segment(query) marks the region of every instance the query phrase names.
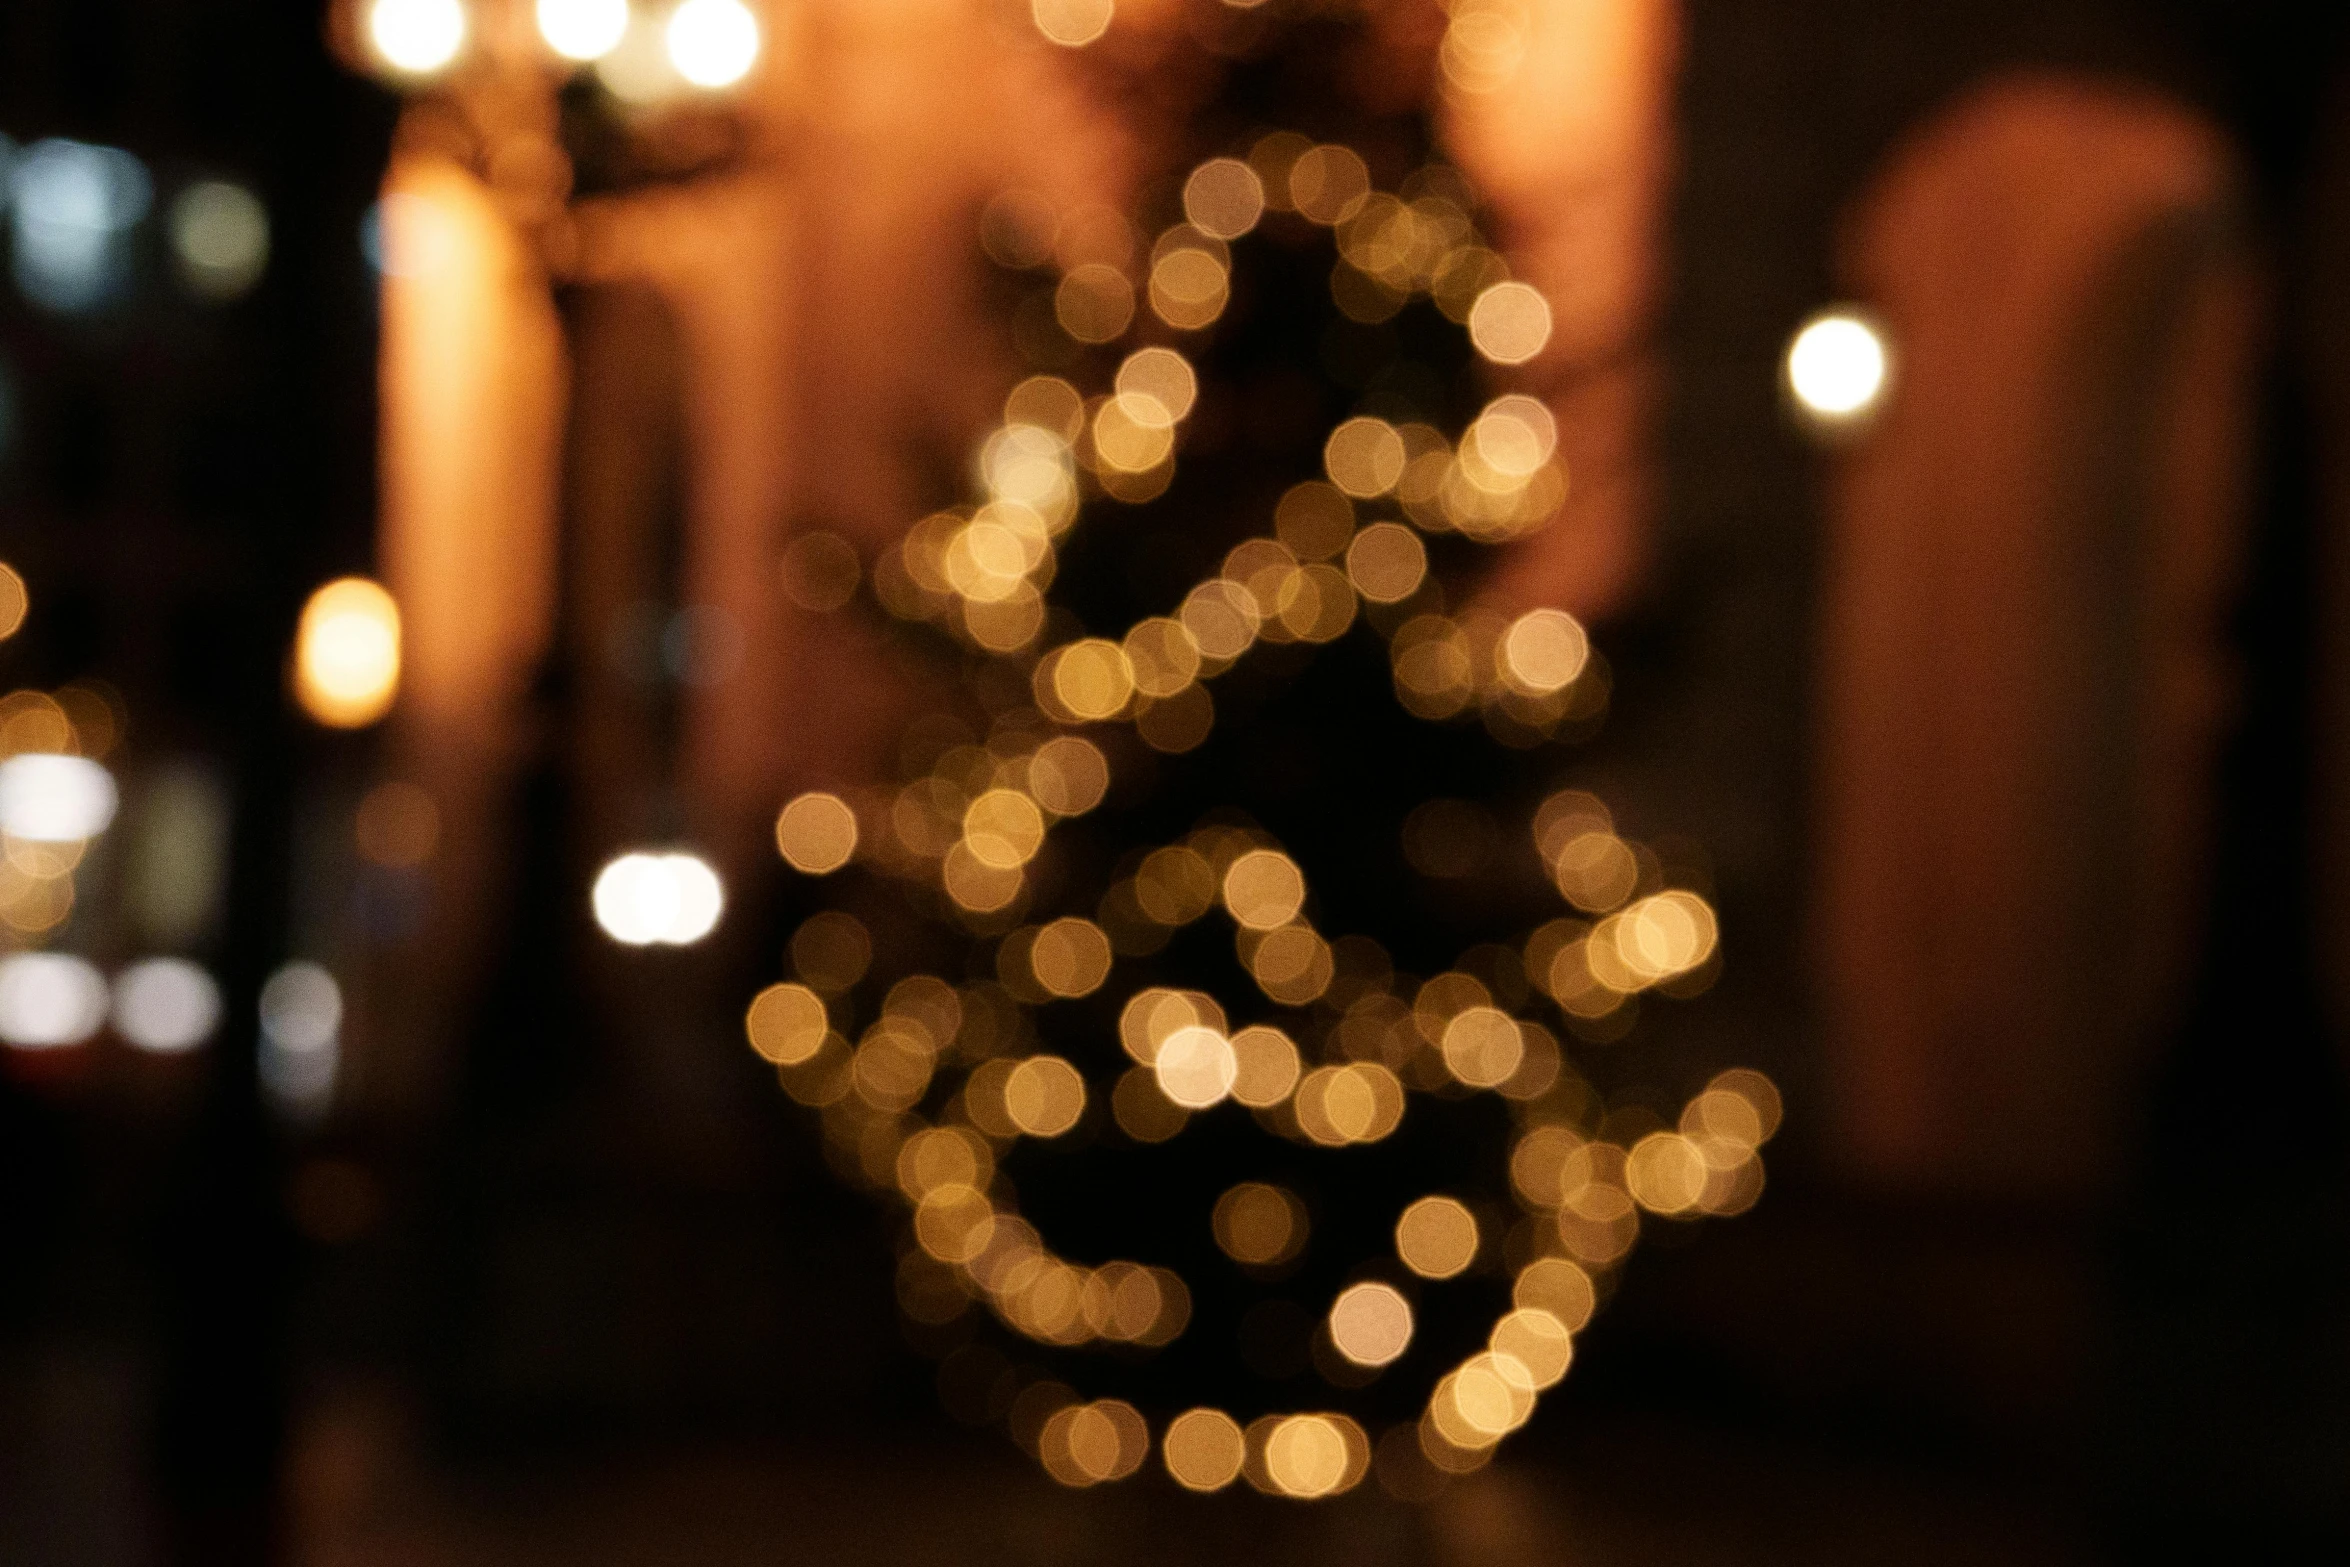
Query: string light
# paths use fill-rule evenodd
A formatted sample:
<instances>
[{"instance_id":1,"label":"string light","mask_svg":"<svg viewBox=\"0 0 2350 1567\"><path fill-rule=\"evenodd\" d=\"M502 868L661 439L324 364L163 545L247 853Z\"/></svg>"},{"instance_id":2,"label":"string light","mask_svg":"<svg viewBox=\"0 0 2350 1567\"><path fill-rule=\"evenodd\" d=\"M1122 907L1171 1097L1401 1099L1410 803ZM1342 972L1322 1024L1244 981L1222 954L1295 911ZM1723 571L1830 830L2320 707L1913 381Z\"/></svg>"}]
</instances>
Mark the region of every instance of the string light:
<instances>
[{"instance_id":1,"label":"string light","mask_svg":"<svg viewBox=\"0 0 2350 1567\"><path fill-rule=\"evenodd\" d=\"M1497 741L1528 746L1588 724L1605 710L1606 672L1587 631L1554 607L1509 614L1458 601L1435 566L1465 543L1500 545L1550 524L1570 483L1552 409L1534 396L1505 394L1454 432L1362 414L1340 420L1323 443L1320 476L1300 475L1211 572L1117 628L1047 613L1060 556L1091 504L1141 504L1163 493L1186 460L1185 430L1213 391L1167 334L1212 323L1232 296L1235 242L1271 212L1292 212L1330 230L1333 304L1357 321L1379 321L1424 295L1488 361L1522 364L1544 352L1550 309L1479 235L1461 189L1433 176L1378 190L1353 150L1277 132L1183 180L1183 217L1145 248L1123 221L1026 192L1000 196L982 215L980 238L1007 269L1061 268L1037 288L1066 342L1113 345L1147 308L1162 342L1130 349L1099 383L1031 376L1011 390L1000 423L975 445L968 502L918 520L872 571L874 595L894 616L924 623L968 649L991 687L996 729L915 748L902 783L872 796L801 795L779 813L776 839L787 865L902 890L914 914L968 943L970 976L959 982L889 968L860 920L836 908L807 918L790 942L792 971L751 1002L749 1047L818 1115L834 1161L911 1217L899 1294L909 1314L931 1324L989 1313L1004 1332L1044 1350L1117 1342L1145 1352L1181 1338L1191 1321L1191 1285L1144 1260L1079 1263L1023 1216L1008 1177L1030 1142L1073 1149L1100 1135L1147 1147L1247 1127L1302 1151L1366 1148L1461 1096L1494 1095L1514 1127L1501 1207L1432 1192L1395 1216L1392 1255L1341 1259L1296 1191L1263 1179L1202 1199L1218 1259L1266 1281L1303 1266L1352 1268L1320 1320L1316 1363L1338 1388L1407 1370L1427 1312L1458 1311L1470 1276L1499 1272L1510 1284L1481 1349L1432 1372L1417 1421L1387 1434L1428 1475L1467 1473L1567 1374L1602 1281L1648 1225L1742 1212L1760 1196L1762 1147L1777 1123L1777 1093L1756 1073L1722 1073L1687 1101L1677 1124L1612 1117L1573 1067L1561 1038L1614 1040L1633 1025L1642 998L1694 994L1715 966L1720 934L1710 904L1618 831L1595 797L1560 790L1513 841L1484 804L1432 800L1410 814L1403 847L1422 874L1472 875L1520 860L1550 876L1558 915L1512 941L1473 948L1435 977L1398 976L1383 949L1341 922L1311 864L1253 824L1210 817L1165 842L1128 845L1105 886L1081 891L1055 844L1065 824L1145 777L1109 731L1124 725L1151 751L1174 756L1216 727L1212 688L1265 649L1325 646L1364 621L1383 642L1398 704L1415 719L1481 721ZM1375 1445L1354 1418L1336 1410L1264 1413L1246 1423L1216 1408L1183 1409L1164 1425L1162 1464L1181 1487L1321 1498L1363 1482ZM1135 1474L1149 1452L1152 1416L1116 1397L1086 1401L1056 1381L1033 1382L1003 1418L1053 1479L1091 1487ZM1469 0L1454 9L1445 69L1456 91L1488 90L1513 71L1521 43L1507 16ZM1220 998L1134 980L1178 933L1207 921L1233 957L1241 992ZM1061 1047L1050 1009L1114 1004L1122 1060ZM1108 0L1038 0L1045 36L1073 47L1101 36Z\"/></svg>"}]
</instances>

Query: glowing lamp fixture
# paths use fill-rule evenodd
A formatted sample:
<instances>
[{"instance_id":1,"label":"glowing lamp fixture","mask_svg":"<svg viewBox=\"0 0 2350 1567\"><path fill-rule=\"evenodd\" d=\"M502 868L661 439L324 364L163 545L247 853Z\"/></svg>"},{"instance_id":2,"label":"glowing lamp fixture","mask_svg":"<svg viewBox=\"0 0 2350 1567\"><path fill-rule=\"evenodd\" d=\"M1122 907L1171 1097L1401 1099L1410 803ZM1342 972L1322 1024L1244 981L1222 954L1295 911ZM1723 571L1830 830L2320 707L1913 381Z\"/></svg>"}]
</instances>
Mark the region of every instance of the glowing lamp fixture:
<instances>
[{"instance_id":1,"label":"glowing lamp fixture","mask_svg":"<svg viewBox=\"0 0 2350 1567\"><path fill-rule=\"evenodd\" d=\"M113 778L102 765L86 758L62 754L24 753L0 762L0 833L25 842L70 843L90 839L107 828L115 813L119 795Z\"/></svg>"},{"instance_id":2,"label":"glowing lamp fixture","mask_svg":"<svg viewBox=\"0 0 2350 1567\"><path fill-rule=\"evenodd\" d=\"M583 63L601 59L619 46L628 31L630 20L629 0L536 0L536 20L541 37L555 53L565 59Z\"/></svg>"},{"instance_id":3,"label":"glowing lamp fixture","mask_svg":"<svg viewBox=\"0 0 2350 1567\"><path fill-rule=\"evenodd\" d=\"M614 940L628 946L689 946L703 939L716 927L724 906L723 887L710 863L690 852L632 852L622 854L604 866L592 890L592 906L598 925Z\"/></svg>"},{"instance_id":4,"label":"glowing lamp fixture","mask_svg":"<svg viewBox=\"0 0 2350 1567\"><path fill-rule=\"evenodd\" d=\"M466 13L459 0L372 0L366 15L367 39L380 58L395 70L412 75L427 75L449 66L463 45L468 28Z\"/></svg>"},{"instance_id":5,"label":"glowing lamp fixture","mask_svg":"<svg viewBox=\"0 0 2350 1567\"><path fill-rule=\"evenodd\" d=\"M305 606L298 629L295 668L296 693L306 711L321 724L342 728L360 728L382 718L397 693L401 662L401 628L398 607L386 589L364 578L343 578L319 588Z\"/></svg>"},{"instance_id":6,"label":"glowing lamp fixture","mask_svg":"<svg viewBox=\"0 0 2350 1567\"><path fill-rule=\"evenodd\" d=\"M755 63L762 43L758 21L740 0L684 0L671 15L665 31L665 43L672 65L687 82L707 90L728 87L743 79Z\"/></svg>"},{"instance_id":7,"label":"glowing lamp fixture","mask_svg":"<svg viewBox=\"0 0 2350 1567\"><path fill-rule=\"evenodd\" d=\"M1858 311L1840 307L1815 315L1799 329L1788 347L1784 368L1786 385L1803 414L1822 427L1849 426L1867 418L1880 405L1890 380L1891 358L1884 336Z\"/></svg>"}]
</instances>

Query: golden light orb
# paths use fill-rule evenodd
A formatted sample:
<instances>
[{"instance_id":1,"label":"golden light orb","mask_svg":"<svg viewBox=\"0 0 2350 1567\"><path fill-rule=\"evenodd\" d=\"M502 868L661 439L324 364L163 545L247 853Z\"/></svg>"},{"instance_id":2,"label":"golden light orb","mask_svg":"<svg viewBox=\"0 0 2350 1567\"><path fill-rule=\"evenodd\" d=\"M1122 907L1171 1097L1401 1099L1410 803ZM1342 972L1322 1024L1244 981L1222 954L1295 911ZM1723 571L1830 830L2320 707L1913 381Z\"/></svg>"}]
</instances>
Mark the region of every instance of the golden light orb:
<instances>
[{"instance_id":1,"label":"golden light orb","mask_svg":"<svg viewBox=\"0 0 2350 1567\"><path fill-rule=\"evenodd\" d=\"M1395 1232L1398 1255L1408 1268L1422 1277L1439 1280L1454 1277L1466 1270L1475 1259L1479 1243L1478 1223L1463 1203L1447 1196L1428 1196L1411 1204L1399 1219Z\"/></svg>"},{"instance_id":2,"label":"golden light orb","mask_svg":"<svg viewBox=\"0 0 2350 1567\"><path fill-rule=\"evenodd\" d=\"M796 871L811 875L826 875L848 864L857 847L859 831L855 813L838 795L816 790L793 798L779 814L774 834L781 855Z\"/></svg>"},{"instance_id":3,"label":"golden light orb","mask_svg":"<svg viewBox=\"0 0 2350 1567\"><path fill-rule=\"evenodd\" d=\"M1333 1345L1346 1360L1363 1367L1383 1367L1400 1358L1409 1346L1414 1332L1414 1318L1408 1300L1390 1284L1367 1282L1351 1286L1339 1294L1328 1313L1328 1328Z\"/></svg>"},{"instance_id":4,"label":"golden light orb","mask_svg":"<svg viewBox=\"0 0 2350 1567\"><path fill-rule=\"evenodd\" d=\"M318 722L332 727L357 729L383 718L396 696L401 669L401 619L397 604L382 586L365 578L347 577L321 586L306 603L298 626L295 665L295 691L305 710Z\"/></svg>"}]
</instances>

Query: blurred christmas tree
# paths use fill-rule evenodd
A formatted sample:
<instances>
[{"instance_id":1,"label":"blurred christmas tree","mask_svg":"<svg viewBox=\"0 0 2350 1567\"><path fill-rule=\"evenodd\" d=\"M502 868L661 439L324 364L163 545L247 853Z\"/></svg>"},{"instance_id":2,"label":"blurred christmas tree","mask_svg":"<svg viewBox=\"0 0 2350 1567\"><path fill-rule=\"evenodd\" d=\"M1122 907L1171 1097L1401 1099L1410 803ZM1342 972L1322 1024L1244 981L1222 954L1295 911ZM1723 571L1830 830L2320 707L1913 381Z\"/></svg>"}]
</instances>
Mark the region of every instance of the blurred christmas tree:
<instances>
[{"instance_id":1,"label":"blurred christmas tree","mask_svg":"<svg viewBox=\"0 0 2350 1567\"><path fill-rule=\"evenodd\" d=\"M1574 1341L1649 1216L1734 1214L1755 1201L1778 1098L1758 1073L1681 1086L1679 1124L1616 1104L1643 995L1699 992L1717 966L1714 915L1682 869L1618 835L1606 805L1557 778L1605 712L1607 671L1574 618L1554 608L1507 616L1479 607L1481 555L1551 523L1568 487L1550 409L1487 378L1541 348L1550 313L1479 232L1476 193L1435 155L1423 116L1366 114L1340 85L1366 23L1344 7L1285 21L1254 13L1191 117L1195 161L1128 221L1007 192L980 221L1018 347L1034 366L977 455L970 504L920 520L872 569L872 589L931 671L937 709L907 728L895 788L790 800L776 837L798 880L787 976L752 1002L747 1033L794 1099L817 1108L835 1167L905 1206L900 1303L958 1415L1000 1422L1068 1484L1123 1478L1155 1451L1181 1484L1326 1496L1378 1474L1407 1496L1481 1464L1567 1370ZM859 568L843 543L811 534L792 552L807 597L838 598ZM1041 4L1038 25L1082 34L1094 10Z\"/></svg>"}]
</instances>

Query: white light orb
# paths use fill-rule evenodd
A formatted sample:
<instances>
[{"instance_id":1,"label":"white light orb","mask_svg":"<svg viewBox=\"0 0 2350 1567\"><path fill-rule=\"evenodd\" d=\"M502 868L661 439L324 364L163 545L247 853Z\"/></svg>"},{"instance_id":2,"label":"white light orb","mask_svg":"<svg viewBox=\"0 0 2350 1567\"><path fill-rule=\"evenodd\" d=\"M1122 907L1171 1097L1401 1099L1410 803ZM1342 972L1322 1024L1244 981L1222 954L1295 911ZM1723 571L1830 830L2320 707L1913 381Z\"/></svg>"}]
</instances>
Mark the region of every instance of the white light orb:
<instances>
[{"instance_id":1,"label":"white light orb","mask_svg":"<svg viewBox=\"0 0 2350 1567\"><path fill-rule=\"evenodd\" d=\"M672 14L665 31L666 50L678 74L694 86L713 90L733 85L746 77L757 59L762 44L758 20L740 0L684 0Z\"/></svg>"},{"instance_id":2,"label":"white light orb","mask_svg":"<svg viewBox=\"0 0 2350 1567\"><path fill-rule=\"evenodd\" d=\"M99 970L80 958L48 952L19 952L0 959L0 1042L22 1050L50 1049L82 1043L92 1037L105 1022L109 990Z\"/></svg>"},{"instance_id":3,"label":"white light orb","mask_svg":"<svg viewBox=\"0 0 2350 1567\"><path fill-rule=\"evenodd\" d=\"M582 63L599 60L616 48L628 31L631 18L629 0L537 0L536 17L539 33L552 51L566 59Z\"/></svg>"},{"instance_id":4,"label":"white light orb","mask_svg":"<svg viewBox=\"0 0 2350 1567\"><path fill-rule=\"evenodd\" d=\"M267 1040L280 1048L297 1054L324 1051L336 1043L344 1008L340 987L328 970L313 962L297 961L282 965L263 986L259 998L260 1025Z\"/></svg>"},{"instance_id":5,"label":"white light orb","mask_svg":"<svg viewBox=\"0 0 2350 1567\"><path fill-rule=\"evenodd\" d=\"M114 778L103 766L87 758L52 753L24 753L0 762L0 833L29 842L66 843L84 841L105 830L115 815L119 796Z\"/></svg>"},{"instance_id":6,"label":"white light orb","mask_svg":"<svg viewBox=\"0 0 2350 1567\"><path fill-rule=\"evenodd\" d=\"M614 940L629 946L669 945L682 947L700 941L714 929L724 909L723 887L714 869L698 855L681 852L659 853L636 851L617 856L602 869L592 889L591 903L598 925Z\"/></svg>"},{"instance_id":7,"label":"white light orb","mask_svg":"<svg viewBox=\"0 0 2350 1567\"><path fill-rule=\"evenodd\" d=\"M1814 316L1794 335L1784 364L1787 386L1804 412L1827 424L1847 424L1866 417L1880 404L1889 382L1891 363L1887 342L1877 328L1858 312L1837 308Z\"/></svg>"},{"instance_id":8,"label":"white light orb","mask_svg":"<svg viewBox=\"0 0 2350 1567\"><path fill-rule=\"evenodd\" d=\"M339 1031L345 1008L339 985L328 971L314 962L296 961L281 966L264 985L258 998L262 1035L257 1071L263 1088L282 1112L300 1124L315 1121L330 1108L340 1068L341 1045Z\"/></svg>"},{"instance_id":9,"label":"white light orb","mask_svg":"<svg viewBox=\"0 0 2350 1567\"><path fill-rule=\"evenodd\" d=\"M127 277L123 236L147 214L152 200L152 179L139 159L120 149L53 138L35 143L15 157L0 196L0 206L12 206L13 268L19 286L32 301L54 310L70 312L96 309L113 297Z\"/></svg>"},{"instance_id":10,"label":"white light orb","mask_svg":"<svg viewBox=\"0 0 2350 1567\"><path fill-rule=\"evenodd\" d=\"M245 292L260 278L268 256L269 228L266 210L257 197L241 186L225 181L201 181L183 190L171 206L170 239L189 289L210 300L228 300Z\"/></svg>"},{"instance_id":11,"label":"white light orb","mask_svg":"<svg viewBox=\"0 0 2350 1567\"><path fill-rule=\"evenodd\" d=\"M216 983L202 967L185 959L161 957L135 963L115 976L112 993L112 1019L116 1032L135 1047L154 1053L175 1054L192 1050L211 1036L218 1023L222 1000Z\"/></svg>"},{"instance_id":12,"label":"white light orb","mask_svg":"<svg viewBox=\"0 0 2350 1567\"><path fill-rule=\"evenodd\" d=\"M435 72L449 65L463 45L467 31L467 17L460 0L374 0L368 11L367 32L372 46L385 63L402 72L419 75Z\"/></svg>"}]
</instances>

